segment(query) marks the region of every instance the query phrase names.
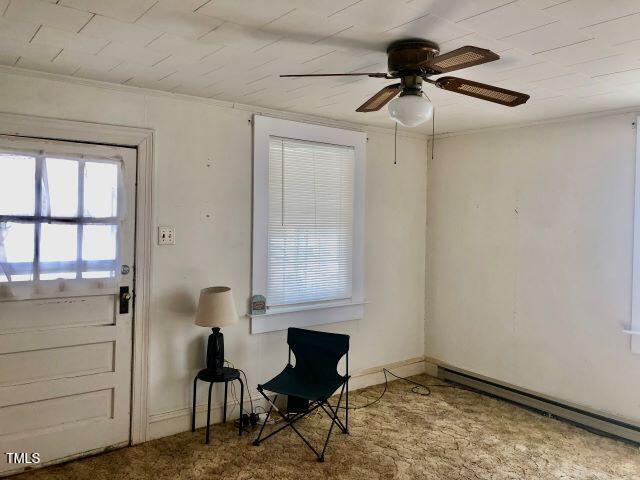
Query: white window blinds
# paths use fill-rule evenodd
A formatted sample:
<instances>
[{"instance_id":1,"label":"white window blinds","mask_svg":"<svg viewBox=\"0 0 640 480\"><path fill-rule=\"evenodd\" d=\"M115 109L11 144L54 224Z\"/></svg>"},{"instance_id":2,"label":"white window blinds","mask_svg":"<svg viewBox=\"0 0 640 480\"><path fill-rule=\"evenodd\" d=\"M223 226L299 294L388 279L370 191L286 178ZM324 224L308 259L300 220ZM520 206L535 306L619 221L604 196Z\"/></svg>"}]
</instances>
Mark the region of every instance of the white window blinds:
<instances>
[{"instance_id":1,"label":"white window blinds","mask_svg":"<svg viewBox=\"0 0 640 480\"><path fill-rule=\"evenodd\" d=\"M269 307L350 298L352 294L354 215L354 185L355 151L350 147L275 137L269 137L269 208L268 231L267 300Z\"/></svg>"}]
</instances>

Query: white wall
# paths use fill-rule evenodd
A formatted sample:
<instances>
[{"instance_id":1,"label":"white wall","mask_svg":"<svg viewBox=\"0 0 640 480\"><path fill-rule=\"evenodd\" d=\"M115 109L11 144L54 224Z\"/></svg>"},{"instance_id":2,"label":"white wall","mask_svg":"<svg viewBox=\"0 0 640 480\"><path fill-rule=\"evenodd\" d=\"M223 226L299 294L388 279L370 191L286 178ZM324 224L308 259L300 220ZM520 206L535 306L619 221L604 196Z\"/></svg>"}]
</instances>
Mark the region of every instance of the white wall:
<instances>
[{"instance_id":1,"label":"white wall","mask_svg":"<svg viewBox=\"0 0 640 480\"><path fill-rule=\"evenodd\" d=\"M151 128L157 132L154 196L154 225L175 225L177 245L154 248L150 330L151 349L149 405L151 418L174 421L170 427L156 426L150 435L155 436L187 428L193 375L203 364L207 330L192 324L199 288L216 284L232 286L239 312L246 312L250 294L251 256L252 142L251 112L218 106L178 96L149 94L131 89L116 89L78 84L36 76L0 72L0 111L66 119ZM393 166L393 135L378 130L368 132L366 199L366 254L365 273L367 305L364 320L318 328L352 335L350 365L354 371L423 356L424 345L424 264L426 185L426 137L399 137L399 165ZM246 372L252 385L268 379L282 368L286 359L285 331L250 336L248 319L243 318L240 324L224 329L226 356ZM199 402L205 402L205 388L201 387Z\"/></svg>"},{"instance_id":2,"label":"white wall","mask_svg":"<svg viewBox=\"0 0 640 480\"><path fill-rule=\"evenodd\" d=\"M563 400L640 422L640 381L640 356L630 353L630 338L621 332L630 322L635 144L634 115L626 114L436 139L435 159L428 164L427 290L426 355L470 371Z\"/></svg>"}]
</instances>

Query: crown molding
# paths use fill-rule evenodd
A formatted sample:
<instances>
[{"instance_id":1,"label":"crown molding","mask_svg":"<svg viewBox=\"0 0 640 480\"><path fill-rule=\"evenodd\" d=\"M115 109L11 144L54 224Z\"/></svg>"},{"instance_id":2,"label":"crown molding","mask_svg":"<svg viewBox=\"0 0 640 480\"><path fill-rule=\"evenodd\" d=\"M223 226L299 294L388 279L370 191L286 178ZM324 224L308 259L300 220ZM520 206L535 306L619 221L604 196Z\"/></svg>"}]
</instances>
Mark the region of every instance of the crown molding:
<instances>
[{"instance_id":1,"label":"crown molding","mask_svg":"<svg viewBox=\"0 0 640 480\"><path fill-rule=\"evenodd\" d=\"M588 119L621 115L628 114L640 115L640 105L589 112L578 114L555 117L533 121L493 126L456 132L449 132L437 133L435 136L436 140L441 139L469 135L479 134L491 132L502 131L524 128L535 126L560 123L564 123L572 121L588 120ZM433 137L432 135L428 135L429 142Z\"/></svg>"},{"instance_id":2,"label":"crown molding","mask_svg":"<svg viewBox=\"0 0 640 480\"><path fill-rule=\"evenodd\" d=\"M121 92L187 101L209 105L221 108L228 108L278 118L362 132L377 133L391 135L395 134L394 129L366 124L342 121L328 117L318 116L239 103L164 91L100 81L8 66L0 65L0 73L25 77L43 79ZM430 137L425 133L398 129L397 135L401 137L417 139L425 141Z\"/></svg>"},{"instance_id":3,"label":"crown molding","mask_svg":"<svg viewBox=\"0 0 640 480\"><path fill-rule=\"evenodd\" d=\"M248 112L272 117L346 129L356 131L394 135L394 129L360 123L348 122L325 117L267 108L251 105L164 91L68 76L8 66L0 65L0 73L31 78L37 78L115 91L166 98L205 104L221 108L225 108ZM481 128L450 132L437 133L434 138L439 139L524 128L534 126L558 123L625 114L637 114L640 110L640 104L616 109L602 110L578 114L555 117L528 122L498 125ZM432 135L427 133L399 129L397 135L401 137L431 141Z\"/></svg>"}]
</instances>

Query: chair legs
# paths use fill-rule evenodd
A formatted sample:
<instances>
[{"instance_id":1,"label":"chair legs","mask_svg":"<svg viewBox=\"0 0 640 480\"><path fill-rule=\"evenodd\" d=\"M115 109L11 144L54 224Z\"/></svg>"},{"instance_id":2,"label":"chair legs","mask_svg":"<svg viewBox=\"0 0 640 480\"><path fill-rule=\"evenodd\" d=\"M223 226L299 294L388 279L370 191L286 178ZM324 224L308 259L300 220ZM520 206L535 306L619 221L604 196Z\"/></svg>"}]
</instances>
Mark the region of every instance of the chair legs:
<instances>
[{"instance_id":1,"label":"chair legs","mask_svg":"<svg viewBox=\"0 0 640 480\"><path fill-rule=\"evenodd\" d=\"M264 423L263 423L258 436L253 442L253 446L258 446L260 444L261 440L261 436L268 421L271 415L273 408L278 396L276 395L273 402L272 402L267 398L270 404L270 408L269 409L266 417ZM261 388L258 388L259 392L264 396L263 392Z\"/></svg>"},{"instance_id":2,"label":"chair legs","mask_svg":"<svg viewBox=\"0 0 640 480\"><path fill-rule=\"evenodd\" d=\"M335 414L329 403L327 401L326 405L324 404L321 405L322 409L323 409L330 419L334 419L335 422L338 426L342 433L347 433L347 429L346 427L339 418L336 411Z\"/></svg>"},{"instance_id":3,"label":"chair legs","mask_svg":"<svg viewBox=\"0 0 640 480\"><path fill-rule=\"evenodd\" d=\"M327 401L327 406L333 415L334 416L330 416L332 420L326 440L321 454L318 460L320 461L324 461L324 455L329 442L331 433L334 425L338 424L342 431L346 433L346 427L344 427L338 418L337 414L339 409L345 387L344 384L339 398L338 403L334 412L330 404Z\"/></svg>"},{"instance_id":4,"label":"chair legs","mask_svg":"<svg viewBox=\"0 0 640 480\"><path fill-rule=\"evenodd\" d=\"M301 438L306 445L316 456L319 462L323 462L325 453L327 448L334 425L338 425L338 428L345 433L349 433L345 421L344 425L338 417L341 402L345 391L345 387L348 388L345 381L342 387L336 408L335 409L325 400L319 400L310 404L306 412L299 413L291 417L287 417L275 404L277 398L277 394L273 401L264 393L263 389L259 385L258 390L270 405L269 411L257 437L252 444L257 446L262 442L286 428L289 427ZM318 408L322 408L327 414L331 420L331 424L321 452L320 454L300 432L295 426L294 423L310 414ZM262 436L265 426L271 415L274 409L283 419L286 424L278 428L263 438Z\"/></svg>"},{"instance_id":5,"label":"chair legs","mask_svg":"<svg viewBox=\"0 0 640 480\"><path fill-rule=\"evenodd\" d=\"M345 419L345 428L342 433L348 434L349 433L348 428L349 408L349 379L347 379L346 384L346 398Z\"/></svg>"}]
</instances>

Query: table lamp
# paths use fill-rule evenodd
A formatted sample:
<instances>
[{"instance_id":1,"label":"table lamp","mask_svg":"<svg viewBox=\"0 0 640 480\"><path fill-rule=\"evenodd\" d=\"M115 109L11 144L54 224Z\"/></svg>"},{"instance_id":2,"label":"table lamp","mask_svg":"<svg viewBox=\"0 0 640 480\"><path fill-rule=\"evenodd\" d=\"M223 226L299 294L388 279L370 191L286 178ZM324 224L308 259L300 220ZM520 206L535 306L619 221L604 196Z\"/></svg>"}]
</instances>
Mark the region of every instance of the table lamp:
<instances>
[{"instance_id":1,"label":"table lamp","mask_svg":"<svg viewBox=\"0 0 640 480\"><path fill-rule=\"evenodd\" d=\"M221 372L224 362L224 344L223 335L219 328L238 323L238 316L230 287L210 287L201 290L195 321L197 326L212 327L212 332L209 336L207 350L207 368Z\"/></svg>"}]
</instances>

